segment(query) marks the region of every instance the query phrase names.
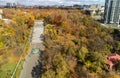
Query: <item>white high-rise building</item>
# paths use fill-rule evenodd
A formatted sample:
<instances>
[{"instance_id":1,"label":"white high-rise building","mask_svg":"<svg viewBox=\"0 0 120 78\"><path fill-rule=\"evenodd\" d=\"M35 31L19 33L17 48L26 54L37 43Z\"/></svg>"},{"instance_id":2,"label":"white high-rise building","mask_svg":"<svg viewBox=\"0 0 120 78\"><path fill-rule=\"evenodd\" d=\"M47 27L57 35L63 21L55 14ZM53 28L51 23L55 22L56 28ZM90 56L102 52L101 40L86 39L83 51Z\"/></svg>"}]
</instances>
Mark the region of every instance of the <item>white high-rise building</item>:
<instances>
[{"instance_id":1,"label":"white high-rise building","mask_svg":"<svg viewBox=\"0 0 120 78\"><path fill-rule=\"evenodd\" d=\"M0 19L2 19L2 15L3 13L2 9L0 9Z\"/></svg>"}]
</instances>

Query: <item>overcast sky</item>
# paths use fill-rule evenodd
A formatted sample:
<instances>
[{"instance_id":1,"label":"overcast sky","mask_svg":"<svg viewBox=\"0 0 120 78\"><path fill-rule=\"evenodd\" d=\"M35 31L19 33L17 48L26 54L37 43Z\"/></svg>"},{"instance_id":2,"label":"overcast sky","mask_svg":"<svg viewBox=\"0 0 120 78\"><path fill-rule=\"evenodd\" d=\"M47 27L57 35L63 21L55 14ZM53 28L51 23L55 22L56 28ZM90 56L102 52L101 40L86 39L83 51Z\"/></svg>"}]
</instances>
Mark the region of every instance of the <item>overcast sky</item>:
<instances>
[{"instance_id":1,"label":"overcast sky","mask_svg":"<svg viewBox=\"0 0 120 78\"><path fill-rule=\"evenodd\" d=\"M104 1L106 0L0 0L0 4L5 4L6 2L10 2L14 3L12 2L17 2L28 5L67 5L80 4L100 4L104 5Z\"/></svg>"}]
</instances>

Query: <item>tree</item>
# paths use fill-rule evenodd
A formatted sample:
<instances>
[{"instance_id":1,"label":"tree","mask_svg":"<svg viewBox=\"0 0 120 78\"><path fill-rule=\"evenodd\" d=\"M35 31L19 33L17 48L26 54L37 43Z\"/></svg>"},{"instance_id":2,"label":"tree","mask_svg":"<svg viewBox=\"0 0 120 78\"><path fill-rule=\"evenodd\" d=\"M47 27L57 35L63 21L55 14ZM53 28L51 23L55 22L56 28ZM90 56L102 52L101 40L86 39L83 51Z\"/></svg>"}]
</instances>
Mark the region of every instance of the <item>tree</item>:
<instances>
[{"instance_id":1,"label":"tree","mask_svg":"<svg viewBox=\"0 0 120 78\"><path fill-rule=\"evenodd\" d=\"M82 47L79 51L78 49L78 53L77 51L76 54L78 57L78 61L84 64L85 64L85 58L88 52L88 49L86 47Z\"/></svg>"},{"instance_id":2,"label":"tree","mask_svg":"<svg viewBox=\"0 0 120 78\"><path fill-rule=\"evenodd\" d=\"M115 70L119 72L120 72L120 61L117 61L117 62L114 67L115 67Z\"/></svg>"},{"instance_id":3,"label":"tree","mask_svg":"<svg viewBox=\"0 0 120 78\"><path fill-rule=\"evenodd\" d=\"M67 78L69 73L69 70L68 70L66 62L63 56L59 53L57 54L53 57L53 62L52 60L53 64L53 69L51 69L47 70L44 74L43 72L42 78Z\"/></svg>"},{"instance_id":4,"label":"tree","mask_svg":"<svg viewBox=\"0 0 120 78\"><path fill-rule=\"evenodd\" d=\"M55 75L55 71L54 71L51 69L49 70L44 73L43 73L41 78L56 78Z\"/></svg>"}]
</instances>

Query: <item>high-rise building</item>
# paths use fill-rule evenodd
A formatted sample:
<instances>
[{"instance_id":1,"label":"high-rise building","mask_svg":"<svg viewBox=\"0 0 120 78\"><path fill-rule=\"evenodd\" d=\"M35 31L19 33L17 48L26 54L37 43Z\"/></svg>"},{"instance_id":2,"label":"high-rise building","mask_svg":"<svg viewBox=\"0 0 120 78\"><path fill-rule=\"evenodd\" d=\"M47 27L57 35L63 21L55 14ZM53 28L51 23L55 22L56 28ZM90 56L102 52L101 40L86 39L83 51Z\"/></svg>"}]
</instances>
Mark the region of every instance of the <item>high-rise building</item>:
<instances>
[{"instance_id":1,"label":"high-rise building","mask_svg":"<svg viewBox=\"0 0 120 78\"><path fill-rule=\"evenodd\" d=\"M120 23L120 0L105 0L105 5L104 18L104 22L107 24L114 24L119 25Z\"/></svg>"},{"instance_id":2,"label":"high-rise building","mask_svg":"<svg viewBox=\"0 0 120 78\"><path fill-rule=\"evenodd\" d=\"M2 9L0 9L0 19L2 19L2 15L3 13Z\"/></svg>"},{"instance_id":3,"label":"high-rise building","mask_svg":"<svg viewBox=\"0 0 120 78\"><path fill-rule=\"evenodd\" d=\"M6 7L9 8L15 8L16 7L16 3L6 3Z\"/></svg>"},{"instance_id":4,"label":"high-rise building","mask_svg":"<svg viewBox=\"0 0 120 78\"><path fill-rule=\"evenodd\" d=\"M11 6L12 8L12 3L6 3L6 7L10 8Z\"/></svg>"}]
</instances>

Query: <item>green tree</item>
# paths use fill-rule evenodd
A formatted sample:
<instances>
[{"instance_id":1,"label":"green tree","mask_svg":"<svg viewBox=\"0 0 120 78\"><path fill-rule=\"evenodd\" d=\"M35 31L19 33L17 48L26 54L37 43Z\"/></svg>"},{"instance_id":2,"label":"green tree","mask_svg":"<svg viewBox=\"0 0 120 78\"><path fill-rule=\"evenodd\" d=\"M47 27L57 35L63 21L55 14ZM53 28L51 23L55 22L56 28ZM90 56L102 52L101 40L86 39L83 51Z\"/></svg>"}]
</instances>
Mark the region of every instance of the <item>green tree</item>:
<instances>
[{"instance_id":1,"label":"green tree","mask_svg":"<svg viewBox=\"0 0 120 78\"><path fill-rule=\"evenodd\" d=\"M88 52L88 49L86 47L82 47L79 51L78 49L78 53L77 51L76 53L78 57L78 61L84 64L85 64L85 58Z\"/></svg>"}]
</instances>

